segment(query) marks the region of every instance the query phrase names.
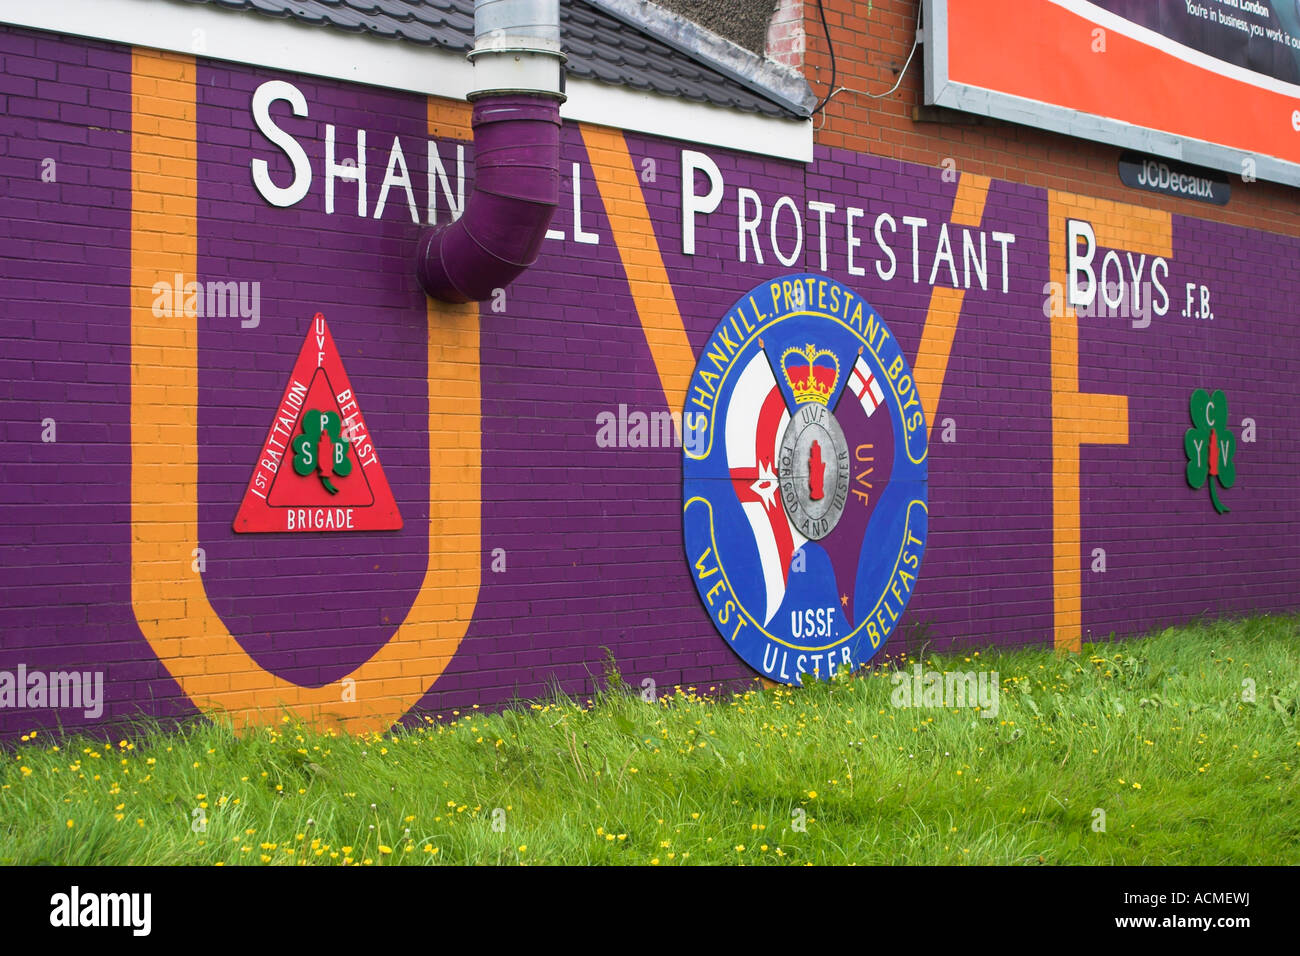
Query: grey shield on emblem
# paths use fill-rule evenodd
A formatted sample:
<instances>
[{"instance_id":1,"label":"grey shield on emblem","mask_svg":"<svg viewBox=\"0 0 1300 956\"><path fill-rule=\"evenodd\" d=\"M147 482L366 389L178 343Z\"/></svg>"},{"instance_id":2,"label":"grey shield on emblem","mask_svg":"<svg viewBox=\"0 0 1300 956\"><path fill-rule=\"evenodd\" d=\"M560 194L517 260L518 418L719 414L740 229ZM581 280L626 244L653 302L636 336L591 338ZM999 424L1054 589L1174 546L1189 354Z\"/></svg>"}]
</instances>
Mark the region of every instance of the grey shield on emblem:
<instances>
[{"instance_id":1,"label":"grey shield on emblem","mask_svg":"<svg viewBox=\"0 0 1300 956\"><path fill-rule=\"evenodd\" d=\"M841 428L828 407L815 401L799 405L786 428L780 445L779 479L783 503L790 520L805 537L816 541L825 537L834 529L842 514L847 500L850 472L847 443Z\"/></svg>"}]
</instances>

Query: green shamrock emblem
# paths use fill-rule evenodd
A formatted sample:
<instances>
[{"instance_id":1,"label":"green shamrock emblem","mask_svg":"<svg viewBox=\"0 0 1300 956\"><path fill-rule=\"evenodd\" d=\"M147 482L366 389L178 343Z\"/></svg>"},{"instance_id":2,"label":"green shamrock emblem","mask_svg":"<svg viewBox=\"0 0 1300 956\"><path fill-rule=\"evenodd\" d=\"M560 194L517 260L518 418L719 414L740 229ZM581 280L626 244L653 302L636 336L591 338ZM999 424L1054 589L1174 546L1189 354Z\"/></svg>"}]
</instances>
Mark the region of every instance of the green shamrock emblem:
<instances>
[{"instance_id":1,"label":"green shamrock emblem","mask_svg":"<svg viewBox=\"0 0 1300 956\"><path fill-rule=\"evenodd\" d=\"M306 476L316 471L325 489L331 494L337 494L338 490L330 480L330 474L340 477L346 477L351 473L353 465L350 455L351 443L342 440L340 416L335 412L308 410L302 418L302 434L293 440L292 445L295 455L293 462L294 469L299 475Z\"/></svg>"},{"instance_id":2,"label":"green shamrock emblem","mask_svg":"<svg viewBox=\"0 0 1300 956\"><path fill-rule=\"evenodd\" d=\"M1191 394L1190 411L1193 428L1186 430L1184 444L1188 461L1185 477L1190 487L1197 489L1208 483L1212 502L1218 514L1226 514L1229 509L1220 504L1215 487L1216 482L1225 489L1230 489L1235 481L1235 439L1228 427L1228 403L1223 390L1215 390L1212 395L1199 388Z\"/></svg>"}]
</instances>

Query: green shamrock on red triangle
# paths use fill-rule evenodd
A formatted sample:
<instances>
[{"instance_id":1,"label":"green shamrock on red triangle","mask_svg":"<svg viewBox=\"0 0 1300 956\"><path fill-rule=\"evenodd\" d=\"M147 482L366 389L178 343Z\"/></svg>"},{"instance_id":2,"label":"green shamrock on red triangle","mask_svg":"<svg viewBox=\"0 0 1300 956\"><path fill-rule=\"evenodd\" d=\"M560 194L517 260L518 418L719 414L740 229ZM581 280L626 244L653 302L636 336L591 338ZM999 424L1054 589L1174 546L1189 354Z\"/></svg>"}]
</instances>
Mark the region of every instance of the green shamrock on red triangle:
<instances>
[{"instance_id":1,"label":"green shamrock on red triangle","mask_svg":"<svg viewBox=\"0 0 1300 956\"><path fill-rule=\"evenodd\" d=\"M299 475L307 476L315 469L323 485L330 494L337 494L338 490L329 479L329 473L343 478L350 474L353 464L349 455L352 444L342 440L340 416L334 411L307 410L302 419L303 433L293 440L292 445L295 455L293 462L294 469Z\"/></svg>"},{"instance_id":2,"label":"green shamrock on red triangle","mask_svg":"<svg viewBox=\"0 0 1300 956\"><path fill-rule=\"evenodd\" d=\"M1184 445L1188 460L1186 475L1189 486L1196 490L1208 483L1212 503L1219 514L1226 514L1229 509L1220 504L1215 487L1215 481L1225 489L1231 488L1235 481L1235 439L1228 427L1228 403L1223 390L1215 390L1212 395L1199 388L1191 394L1190 411L1193 428L1186 431Z\"/></svg>"}]
</instances>

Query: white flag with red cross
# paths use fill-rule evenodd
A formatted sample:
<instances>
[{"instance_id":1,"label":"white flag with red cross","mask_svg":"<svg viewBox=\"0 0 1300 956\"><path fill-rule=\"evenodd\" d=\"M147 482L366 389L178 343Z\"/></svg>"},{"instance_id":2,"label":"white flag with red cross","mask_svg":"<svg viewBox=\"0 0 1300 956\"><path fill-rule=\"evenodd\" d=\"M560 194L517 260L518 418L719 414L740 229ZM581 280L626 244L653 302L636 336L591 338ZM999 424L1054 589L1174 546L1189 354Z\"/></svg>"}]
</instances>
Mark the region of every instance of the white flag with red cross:
<instances>
[{"instance_id":1,"label":"white flag with red cross","mask_svg":"<svg viewBox=\"0 0 1300 956\"><path fill-rule=\"evenodd\" d=\"M857 397L868 417L883 403L884 399L883 391L864 359L859 354L847 384L848 389Z\"/></svg>"},{"instance_id":2,"label":"white flag with red cross","mask_svg":"<svg viewBox=\"0 0 1300 956\"><path fill-rule=\"evenodd\" d=\"M791 416L765 354L760 350L742 371L732 395L726 418L726 442L728 465L733 486L753 532L763 574L766 597L765 626L775 614L784 599L792 556L807 540L791 523L782 504L777 469L780 441Z\"/></svg>"}]
</instances>

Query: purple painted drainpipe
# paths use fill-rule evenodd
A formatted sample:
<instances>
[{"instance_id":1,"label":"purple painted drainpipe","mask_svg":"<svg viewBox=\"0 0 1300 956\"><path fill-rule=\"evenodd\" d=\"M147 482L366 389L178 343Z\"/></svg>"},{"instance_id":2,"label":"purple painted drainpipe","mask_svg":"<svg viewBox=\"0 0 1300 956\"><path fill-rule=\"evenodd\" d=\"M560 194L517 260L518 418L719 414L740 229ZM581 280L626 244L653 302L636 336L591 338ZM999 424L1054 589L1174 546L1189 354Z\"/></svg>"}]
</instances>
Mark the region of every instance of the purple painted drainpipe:
<instances>
[{"instance_id":1,"label":"purple painted drainpipe","mask_svg":"<svg viewBox=\"0 0 1300 956\"><path fill-rule=\"evenodd\" d=\"M559 38L559 0L476 0L474 63L476 92L470 94L476 158L475 186L460 218L451 224L424 230L417 247L417 278L427 294L439 300L457 303L489 299L496 288L504 287L535 262L559 198L559 137L563 55Z\"/></svg>"}]
</instances>

